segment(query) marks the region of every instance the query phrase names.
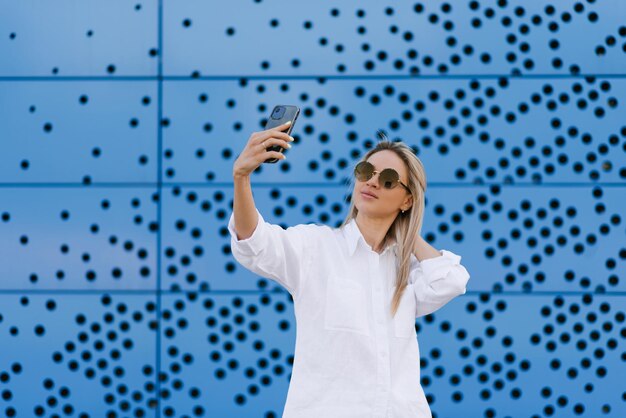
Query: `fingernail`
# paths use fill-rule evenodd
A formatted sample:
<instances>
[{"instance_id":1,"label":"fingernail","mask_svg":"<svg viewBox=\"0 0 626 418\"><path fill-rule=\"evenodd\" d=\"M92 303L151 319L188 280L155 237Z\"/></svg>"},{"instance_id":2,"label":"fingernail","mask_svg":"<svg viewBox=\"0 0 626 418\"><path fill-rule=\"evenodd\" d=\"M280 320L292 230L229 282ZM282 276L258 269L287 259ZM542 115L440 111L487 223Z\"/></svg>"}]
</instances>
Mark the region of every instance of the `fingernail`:
<instances>
[{"instance_id":1,"label":"fingernail","mask_svg":"<svg viewBox=\"0 0 626 418\"><path fill-rule=\"evenodd\" d=\"M291 121L288 121L284 124L287 125L291 123Z\"/></svg>"},{"instance_id":2,"label":"fingernail","mask_svg":"<svg viewBox=\"0 0 626 418\"><path fill-rule=\"evenodd\" d=\"M289 148L293 147L291 145L287 143L288 144L286 144L288 148Z\"/></svg>"},{"instance_id":3,"label":"fingernail","mask_svg":"<svg viewBox=\"0 0 626 418\"><path fill-rule=\"evenodd\" d=\"M295 141L295 139L294 138L290 136L291 141Z\"/></svg>"}]
</instances>

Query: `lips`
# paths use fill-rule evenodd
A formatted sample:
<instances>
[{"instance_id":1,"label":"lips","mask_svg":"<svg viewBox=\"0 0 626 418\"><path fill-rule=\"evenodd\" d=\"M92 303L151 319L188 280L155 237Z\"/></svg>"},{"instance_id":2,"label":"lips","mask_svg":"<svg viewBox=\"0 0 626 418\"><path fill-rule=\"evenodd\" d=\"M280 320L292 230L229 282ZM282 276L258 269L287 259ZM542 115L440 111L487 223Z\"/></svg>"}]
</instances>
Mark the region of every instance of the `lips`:
<instances>
[{"instance_id":1,"label":"lips","mask_svg":"<svg viewBox=\"0 0 626 418\"><path fill-rule=\"evenodd\" d=\"M377 196L369 192L364 191L360 192L365 195L372 196L370 197L377 198Z\"/></svg>"}]
</instances>

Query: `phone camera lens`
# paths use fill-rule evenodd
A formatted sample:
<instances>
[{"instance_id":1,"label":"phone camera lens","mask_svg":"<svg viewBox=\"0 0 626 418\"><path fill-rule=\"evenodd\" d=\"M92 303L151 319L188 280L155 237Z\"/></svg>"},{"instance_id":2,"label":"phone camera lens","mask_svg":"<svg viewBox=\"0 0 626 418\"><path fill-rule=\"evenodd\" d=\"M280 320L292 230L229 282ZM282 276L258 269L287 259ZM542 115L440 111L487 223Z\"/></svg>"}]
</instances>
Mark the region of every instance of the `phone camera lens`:
<instances>
[{"instance_id":1,"label":"phone camera lens","mask_svg":"<svg viewBox=\"0 0 626 418\"><path fill-rule=\"evenodd\" d=\"M272 113L272 116L271 114L272 119L281 119L285 113L286 108L283 106L277 106Z\"/></svg>"}]
</instances>

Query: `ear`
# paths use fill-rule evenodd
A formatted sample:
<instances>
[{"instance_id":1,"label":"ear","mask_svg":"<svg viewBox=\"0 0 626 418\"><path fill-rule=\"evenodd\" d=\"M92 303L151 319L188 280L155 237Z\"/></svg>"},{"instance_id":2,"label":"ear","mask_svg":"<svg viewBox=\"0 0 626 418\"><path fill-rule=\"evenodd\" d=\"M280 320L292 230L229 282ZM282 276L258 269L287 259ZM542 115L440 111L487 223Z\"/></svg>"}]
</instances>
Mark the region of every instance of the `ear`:
<instances>
[{"instance_id":1,"label":"ear","mask_svg":"<svg viewBox=\"0 0 626 418\"><path fill-rule=\"evenodd\" d=\"M411 208L412 207L413 199L412 195L410 195L409 194L403 203L403 206L406 208L403 210L407 210Z\"/></svg>"}]
</instances>

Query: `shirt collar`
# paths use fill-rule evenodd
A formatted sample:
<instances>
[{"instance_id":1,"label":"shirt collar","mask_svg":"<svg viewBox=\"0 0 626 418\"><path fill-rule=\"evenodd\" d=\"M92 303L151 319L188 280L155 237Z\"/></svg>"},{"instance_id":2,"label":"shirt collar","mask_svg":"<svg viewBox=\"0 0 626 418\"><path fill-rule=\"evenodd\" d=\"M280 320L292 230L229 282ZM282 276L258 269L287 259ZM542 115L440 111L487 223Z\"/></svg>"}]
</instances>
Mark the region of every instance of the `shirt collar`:
<instances>
[{"instance_id":1,"label":"shirt collar","mask_svg":"<svg viewBox=\"0 0 626 418\"><path fill-rule=\"evenodd\" d=\"M354 218L353 218L344 226L344 235L346 239L350 256L354 254L360 241L364 246L364 248L371 249L369 245L365 240ZM397 242L394 241L385 248L381 254L384 255L387 251L392 250L397 253Z\"/></svg>"}]
</instances>

